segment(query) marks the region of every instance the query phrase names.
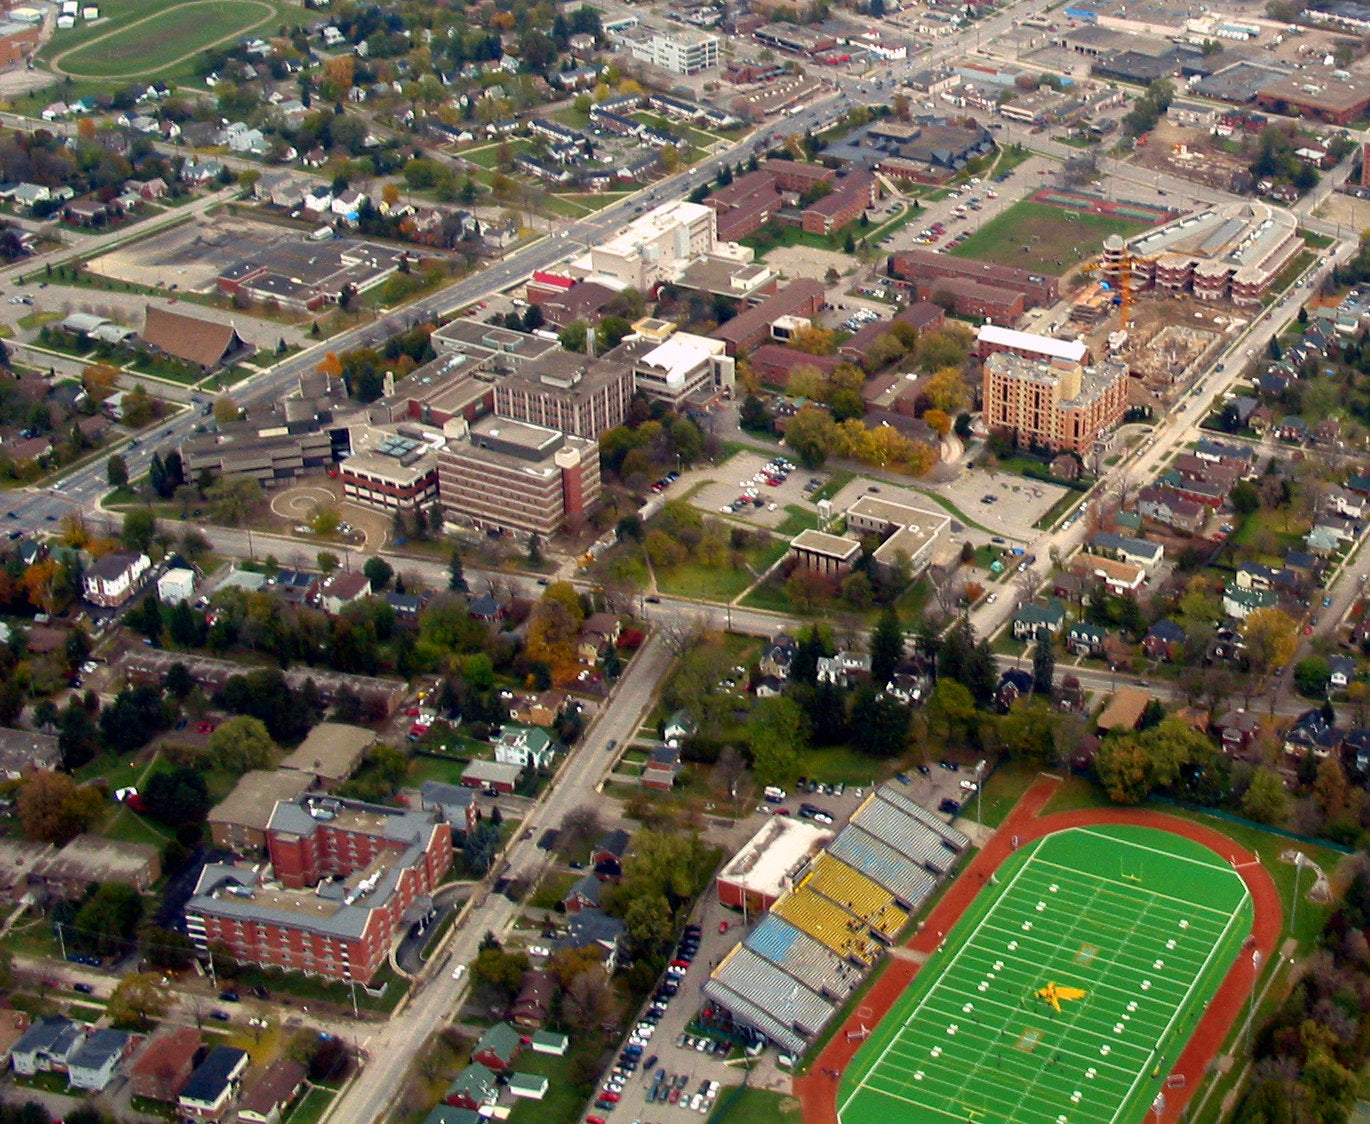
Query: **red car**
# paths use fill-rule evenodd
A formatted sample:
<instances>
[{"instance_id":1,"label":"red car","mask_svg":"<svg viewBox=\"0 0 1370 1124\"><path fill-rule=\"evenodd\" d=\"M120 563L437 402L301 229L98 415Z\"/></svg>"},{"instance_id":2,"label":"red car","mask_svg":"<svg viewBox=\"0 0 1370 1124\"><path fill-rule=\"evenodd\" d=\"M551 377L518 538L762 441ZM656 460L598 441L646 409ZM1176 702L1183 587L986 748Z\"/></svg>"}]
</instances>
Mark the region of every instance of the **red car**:
<instances>
[{"instance_id":1,"label":"red car","mask_svg":"<svg viewBox=\"0 0 1370 1124\"><path fill-rule=\"evenodd\" d=\"M595 1115L590 1115L586 1117L585 1124L606 1124L605 1118Z\"/></svg>"},{"instance_id":2,"label":"red car","mask_svg":"<svg viewBox=\"0 0 1370 1124\"><path fill-rule=\"evenodd\" d=\"M196 724L196 732L200 734L209 734L213 732L216 727L213 722L202 720Z\"/></svg>"},{"instance_id":3,"label":"red car","mask_svg":"<svg viewBox=\"0 0 1370 1124\"><path fill-rule=\"evenodd\" d=\"M416 706L406 709L405 714L406 716L413 717L417 716L421 713L421 709Z\"/></svg>"},{"instance_id":4,"label":"red car","mask_svg":"<svg viewBox=\"0 0 1370 1124\"><path fill-rule=\"evenodd\" d=\"M618 1103L621 1098L621 1094L611 1091L601 1091L600 1098L611 1103Z\"/></svg>"},{"instance_id":5,"label":"red car","mask_svg":"<svg viewBox=\"0 0 1370 1124\"><path fill-rule=\"evenodd\" d=\"M719 921L718 932L721 934L726 933L729 929L730 922L726 920Z\"/></svg>"}]
</instances>

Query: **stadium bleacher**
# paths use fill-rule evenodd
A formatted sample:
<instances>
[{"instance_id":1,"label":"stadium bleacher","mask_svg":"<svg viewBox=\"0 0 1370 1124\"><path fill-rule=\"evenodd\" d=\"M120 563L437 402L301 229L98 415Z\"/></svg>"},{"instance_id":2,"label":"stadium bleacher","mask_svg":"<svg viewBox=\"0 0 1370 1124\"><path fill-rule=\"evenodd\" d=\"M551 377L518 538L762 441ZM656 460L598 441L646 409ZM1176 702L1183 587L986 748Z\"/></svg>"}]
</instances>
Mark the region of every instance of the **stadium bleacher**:
<instances>
[{"instance_id":1,"label":"stadium bleacher","mask_svg":"<svg viewBox=\"0 0 1370 1124\"><path fill-rule=\"evenodd\" d=\"M909 913L900 907L888 890L858 870L830 854L822 854L813 864L800 885L819 893L858 918L878 936L887 941L892 940L908 921Z\"/></svg>"},{"instance_id":2,"label":"stadium bleacher","mask_svg":"<svg viewBox=\"0 0 1370 1124\"><path fill-rule=\"evenodd\" d=\"M907 798L896 785L887 784L871 792L836 838L795 876L794 888L781 896L736 949L716 968L704 985L704 994L736 1021L754 1028L789 1053L799 1055L885 951L883 942L893 941L970 844L969 838Z\"/></svg>"}]
</instances>

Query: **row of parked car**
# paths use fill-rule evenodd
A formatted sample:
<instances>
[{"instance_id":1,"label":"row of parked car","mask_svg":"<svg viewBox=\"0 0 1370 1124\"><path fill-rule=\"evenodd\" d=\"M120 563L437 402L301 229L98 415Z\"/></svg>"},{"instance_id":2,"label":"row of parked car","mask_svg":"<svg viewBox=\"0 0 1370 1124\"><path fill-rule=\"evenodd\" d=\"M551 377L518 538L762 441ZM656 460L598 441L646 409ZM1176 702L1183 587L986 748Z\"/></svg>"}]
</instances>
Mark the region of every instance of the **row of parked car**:
<instances>
[{"instance_id":1,"label":"row of parked car","mask_svg":"<svg viewBox=\"0 0 1370 1124\"><path fill-rule=\"evenodd\" d=\"M697 1091L692 1095L688 1092L689 1074L668 1075L664 1068L657 1068L647 1098L648 1103L660 1103L674 1105L706 1115L712 1110L720 1085L717 1080L702 1079Z\"/></svg>"},{"instance_id":2,"label":"row of parked car","mask_svg":"<svg viewBox=\"0 0 1370 1124\"><path fill-rule=\"evenodd\" d=\"M611 1112L621 1099L624 1086L641 1064L641 1058L670 1002L679 991L680 982L699 950L701 927L693 923L686 926L672 958L654 994L650 1005L632 1031L615 1065L610 1071L594 1102L594 1108ZM650 1072L658 1060L656 1054L647 1058L644 1070ZM603 1118L587 1117L587 1124L593 1124Z\"/></svg>"}]
</instances>

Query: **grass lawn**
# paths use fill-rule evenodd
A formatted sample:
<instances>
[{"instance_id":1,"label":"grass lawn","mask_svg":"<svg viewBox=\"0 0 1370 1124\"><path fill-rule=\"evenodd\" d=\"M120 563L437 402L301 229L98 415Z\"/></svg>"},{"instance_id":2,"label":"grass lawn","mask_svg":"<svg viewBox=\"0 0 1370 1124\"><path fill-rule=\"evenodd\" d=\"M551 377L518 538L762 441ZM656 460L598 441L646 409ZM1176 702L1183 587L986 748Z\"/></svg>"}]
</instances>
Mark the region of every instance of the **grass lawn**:
<instances>
[{"instance_id":1,"label":"grass lawn","mask_svg":"<svg viewBox=\"0 0 1370 1124\"><path fill-rule=\"evenodd\" d=\"M541 880L526 904L531 908L552 909L563 900L566 894L581 876L576 872L551 870Z\"/></svg>"},{"instance_id":2,"label":"grass lawn","mask_svg":"<svg viewBox=\"0 0 1370 1124\"><path fill-rule=\"evenodd\" d=\"M62 319L62 314L57 311L38 310L27 314L19 318L17 324L22 330L34 330L54 321Z\"/></svg>"},{"instance_id":3,"label":"grass lawn","mask_svg":"<svg viewBox=\"0 0 1370 1124\"><path fill-rule=\"evenodd\" d=\"M336 1095L334 1091L312 1085L299 1100L286 1118L287 1124L317 1124L332 1103Z\"/></svg>"},{"instance_id":4,"label":"grass lawn","mask_svg":"<svg viewBox=\"0 0 1370 1124\"><path fill-rule=\"evenodd\" d=\"M1148 228L1147 223L1099 215L1081 213L1046 204L1021 201L985 223L956 249L949 251L952 255L1058 275L1063 273L1084 255L1097 253L1107 235L1116 233L1128 238Z\"/></svg>"},{"instance_id":5,"label":"grass lawn","mask_svg":"<svg viewBox=\"0 0 1370 1124\"><path fill-rule=\"evenodd\" d=\"M657 569L658 587L663 593L702 601L727 602L741 594L755 578L745 569L721 569L693 564L686 564L666 570Z\"/></svg>"},{"instance_id":6,"label":"grass lawn","mask_svg":"<svg viewBox=\"0 0 1370 1124\"><path fill-rule=\"evenodd\" d=\"M763 1121L767 1124L802 1124L803 1115L801 1102L795 1097L748 1086L734 1090L725 1089L721 1091L715 1110L708 1119L708 1124L748 1124Z\"/></svg>"},{"instance_id":7,"label":"grass lawn","mask_svg":"<svg viewBox=\"0 0 1370 1124\"><path fill-rule=\"evenodd\" d=\"M593 1090L591 1086L574 1082L572 1075L576 1055L584 1050L597 1053L599 1044L592 1041L583 1042L573 1037L573 1048L563 1057L535 1053L530 1050L520 1055L517 1066L518 1072L547 1077L549 1083L546 1094L541 1101L516 1099L508 1119L509 1124L571 1124L578 1119L581 1110Z\"/></svg>"},{"instance_id":8,"label":"grass lawn","mask_svg":"<svg viewBox=\"0 0 1370 1124\"><path fill-rule=\"evenodd\" d=\"M748 593L741 603L745 607L780 613L805 615L803 610L799 609L785 591L783 583L768 581L757 586Z\"/></svg>"},{"instance_id":9,"label":"grass lawn","mask_svg":"<svg viewBox=\"0 0 1370 1124\"><path fill-rule=\"evenodd\" d=\"M106 823L102 832L108 838L125 842L150 844L160 849L176 836L172 831L159 828L149 819L138 814L126 806L120 806L113 818Z\"/></svg>"},{"instance_id":10,"label":"grass lawn","mask_svg":"<svg viewBox=\"0 0 1370 1124\"><path fill-rule=\"evenodd\" d=\"M1034 523L1034 527L1041 529L1048 528L1083 501L1086 493L1080 491L1068 490Z\"/></svg>"},{"instance_id":11,"label":"grass lawn","mask_svg":"<svg viewBox=\"0 0 1370 1124\"><path fill-rule=\"evenodd\" d=\"M775 533L781 536L792 537L806 529L816 529L818 525L818 518L815 512L795 504L789 504L783 509L788 513L787 517L776 529Z\"/></svg>"},{"instance_id":12,"label":"grass lawn","mask_svg":"<svg viewBox=\"0 0 1370 1124\"><path fill-rule=\"evenodd\" d=\"M467 762L424 756L415 756L410 762L407 779L409 784L420 787L425 781L435 781L450 784L459 784L463 772L467 766Z\"/></svg>"},{"instance_id":13,"label":"grass lawn","mask_svg":"<svg viewBox=\"0 0 1370 1124\"><path fill-rule=\"evenodd\" d=\"M1309 525L1308 519L1288 509L1274 511L1260 509L1243 519L1231 540L1235 546L1258 548L1265 540L1275 548L1264 559L1279 561L1290 548L1299 549ZM1286 516L1292 513L1293 517L1286 523Z\"/></svg>"},{"instance_id":14,"label":"grass lawn","mask_svg":"<svg viewBox=\"0 0 1370 1124\"><path fill-rule=\"evenodd\" d=\"M103 19L95 26L84 25L56 35L44 54L65 72L88 79L151 79L222 40L235 38L279 19L277 6L264 0L188 0L184 3L146 4L130 0L108 0L101 5Z\"/></svg>"},{"instance_id":15,"label":"grass lawn","mask_svg":"<svg viewBox=\"0 0 1370 1124\"><path fill-rule=\"evenodd\" d=\"M830 473L828 480L809 497L811 502L815 504L824 499L831 499L852 480L854 474L846 470L835 470Z\"/></svg>"},{"instance_id":16,"label":"grass lawn","mask_svg":"<svg viewBox=\"0 0 1370 1124\"><path fill-rule=\"evenodd\" d=\"M885 770L881 762L861 754L847 745L809 749L801 751L797 774L828 784L840 782L850 785L866 786L876 784Z\"/></svg>"}]
</instances>

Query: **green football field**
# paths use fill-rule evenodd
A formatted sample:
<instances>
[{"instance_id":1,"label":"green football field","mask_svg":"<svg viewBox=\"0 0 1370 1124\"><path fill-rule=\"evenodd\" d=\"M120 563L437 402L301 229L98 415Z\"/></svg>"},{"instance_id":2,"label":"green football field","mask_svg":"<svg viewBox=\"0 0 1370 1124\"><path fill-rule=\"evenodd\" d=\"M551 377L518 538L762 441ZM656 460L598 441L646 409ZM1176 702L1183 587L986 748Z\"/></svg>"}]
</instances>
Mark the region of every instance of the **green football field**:
<instances>
[{"instance_id":1,"label":"green football field","mask_svg":"<svg viewBox=\"0 0 1370 1124\"><path fill-rule=\"evenodd\" d=\"M1028 844L1011 855L858 1052L843 1077L837 1102L841 1124L944 1124L1136 1124L1143 1120L1200 1014L1250 933L1254 908L1245 885L1226 859L1193 842L1158 829L1112 826L1069 829ZM1036 993L1048 985L1084 991L1082 999L1059 999L1060 1013Z\"/></svg>"}]
</instances>

